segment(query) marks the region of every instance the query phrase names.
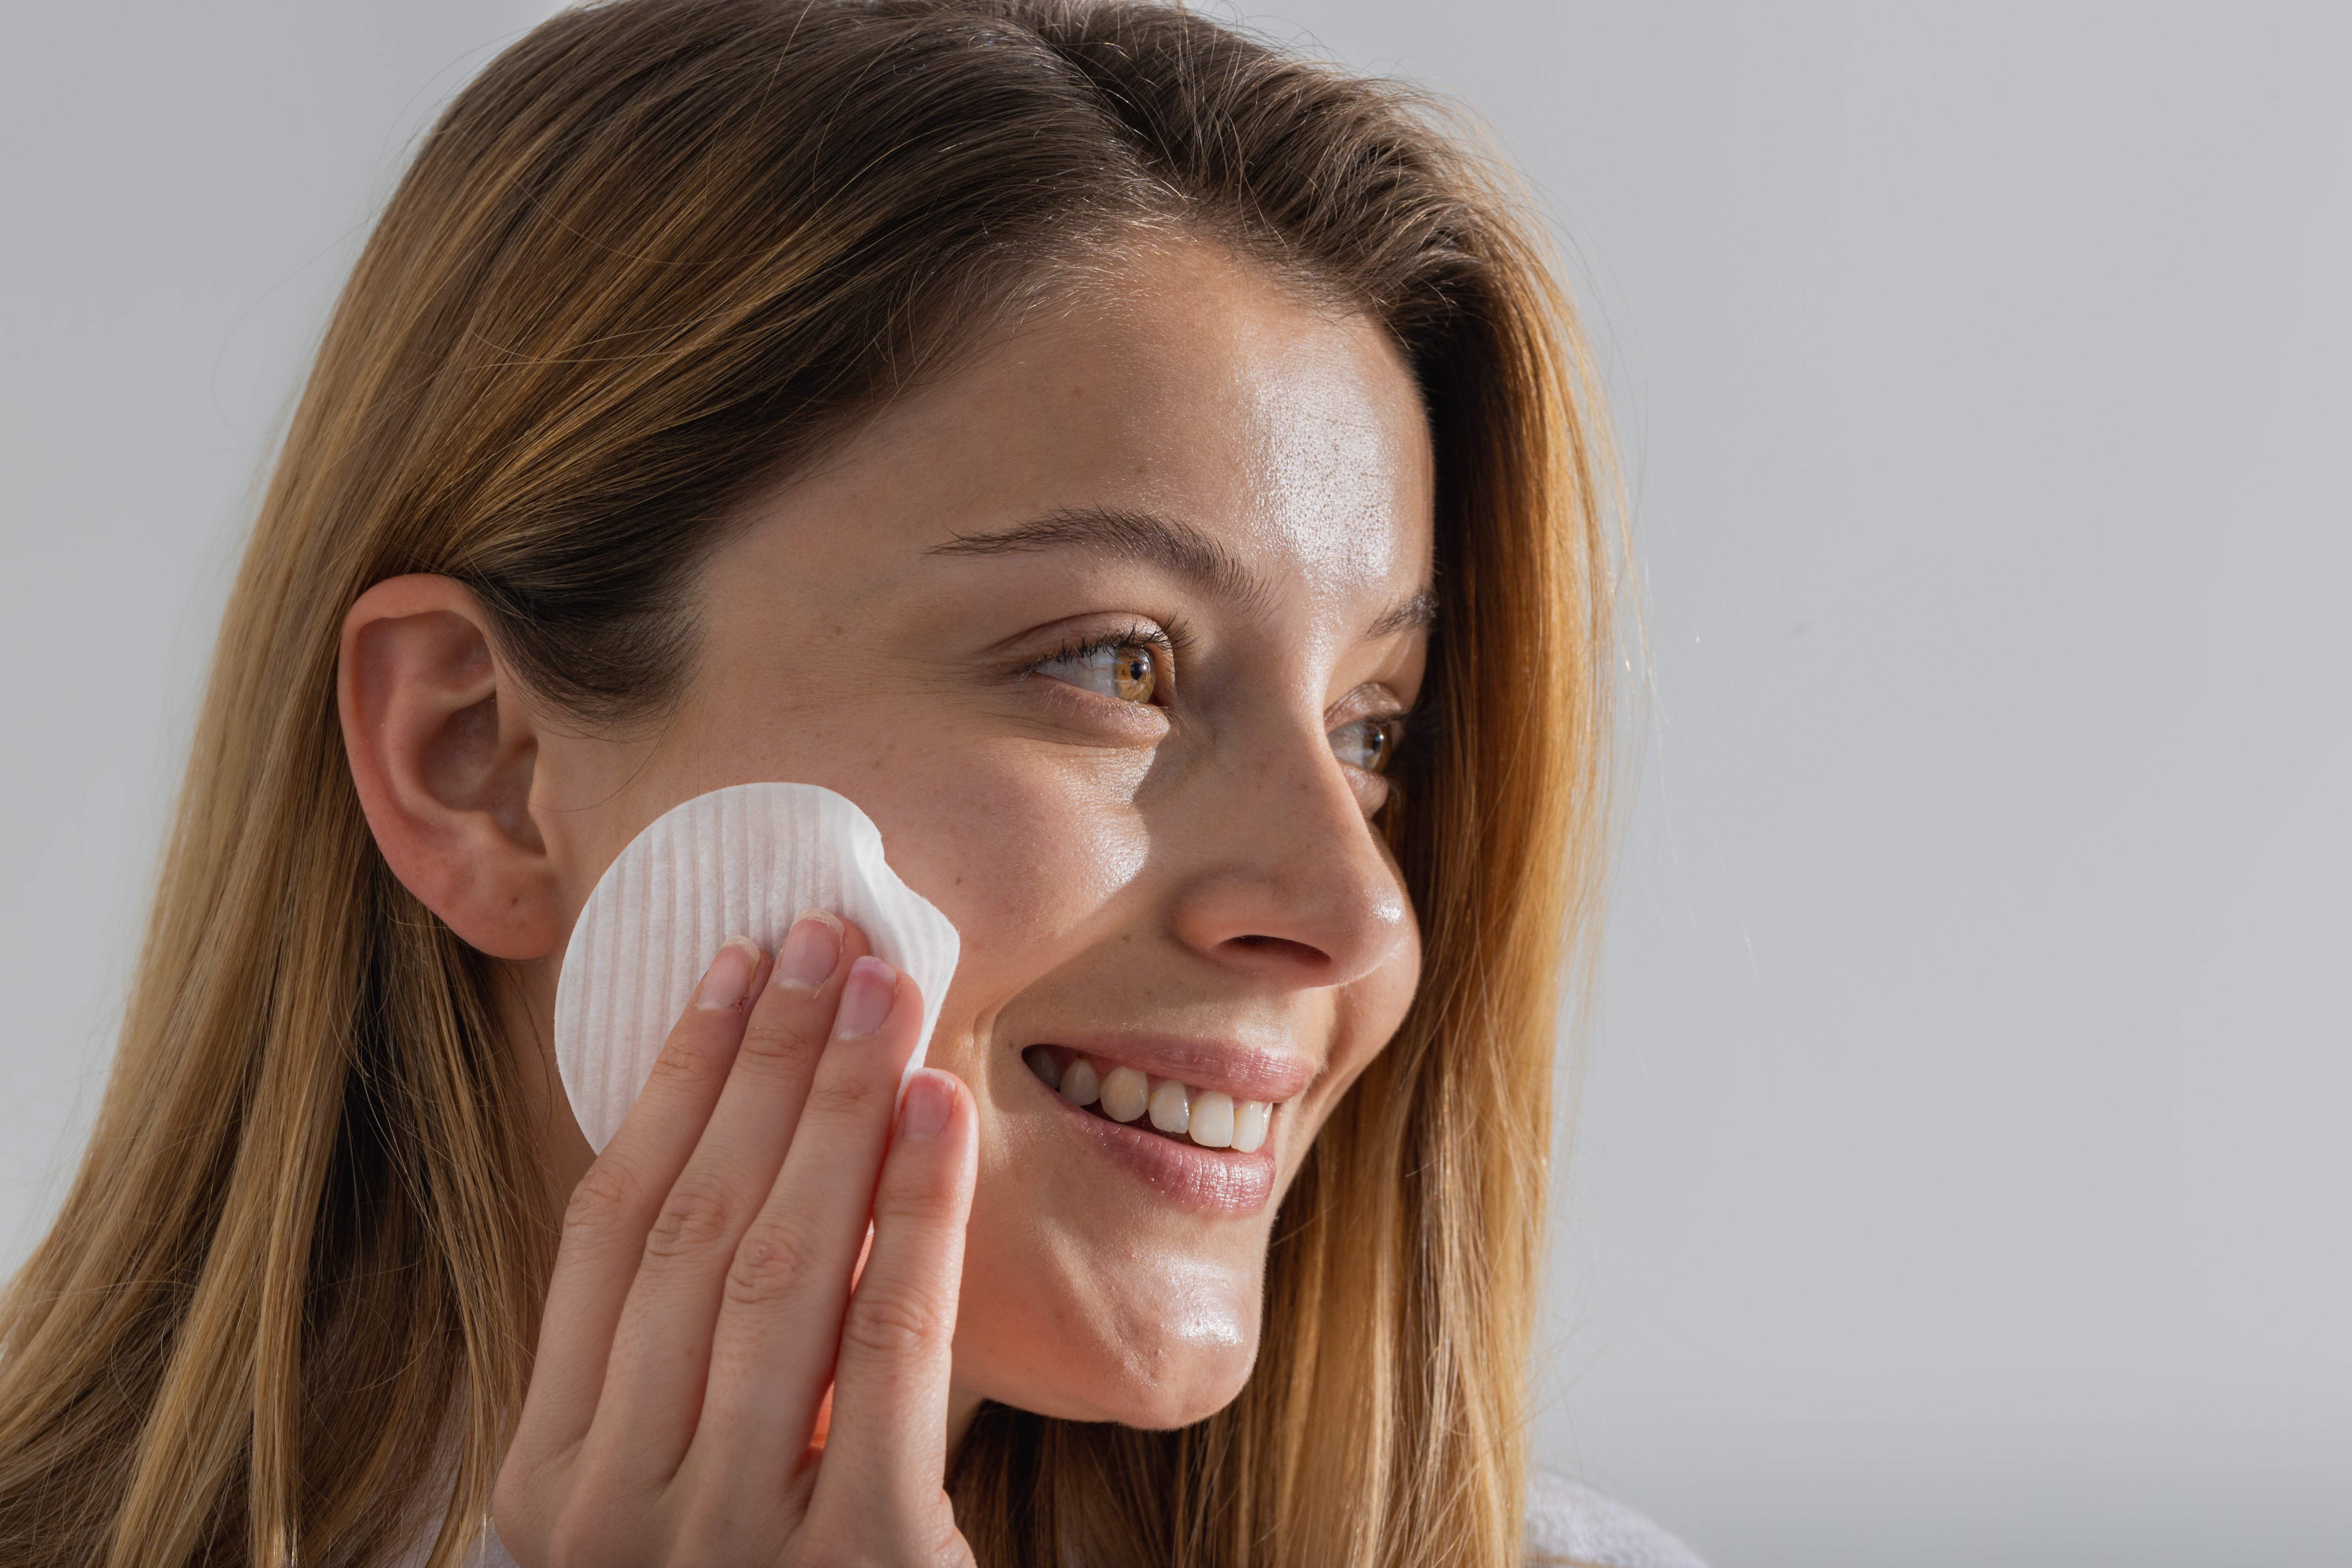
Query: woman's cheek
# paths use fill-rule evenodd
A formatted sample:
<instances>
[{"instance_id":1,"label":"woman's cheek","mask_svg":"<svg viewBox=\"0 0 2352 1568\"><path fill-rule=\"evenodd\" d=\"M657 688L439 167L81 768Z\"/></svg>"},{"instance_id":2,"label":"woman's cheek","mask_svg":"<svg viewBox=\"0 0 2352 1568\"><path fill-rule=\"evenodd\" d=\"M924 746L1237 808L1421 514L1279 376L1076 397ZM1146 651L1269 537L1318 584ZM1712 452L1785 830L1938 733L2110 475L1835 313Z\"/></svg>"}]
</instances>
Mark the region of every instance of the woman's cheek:
<instances>
[{"instance_id":1,"label":"woman's cheek","mask_svg":"<svg viewBox=\"0 0 2352 1568\"><path fill-rule=\"evenodd\" d=\"M1142 871L1149 846L1145 826L1126 789L1057 757L966 757L929 777L929 768L898 769L863 803L882 831L889 861L908 884L939 907L959 931L962 944L957 988L981 1007L992 1007L1097 936L1103 913Z\"/></svg>"},{"instance_id":2,"label":"woman's cheek","mask_svg":"<svg viewBox=\"0 0 2352 1568\"><path fill-rule=\"evenodd\" d=\"M1385 963L1342 991L1334 1008L1331 1040L1326 1067L1310 1093L1295 1138L1286 1144L1284 1165L1280 1180L1286 1192L1312 1141L1359 1077L1390 1047L1408 1014L1419 986L1422 950L1416 924Z\"/></svg>"},{"instance_id":3,"label":"woman's cheek","mask_svg":"<svg viewBox=\"0 0 2352 1568\"><path fill-rule=\"evenodd\" d=\"M1406 936L1377 968L1348 987L1342 998L1330 1058L1332 1075L1351 1079L1389 1046L1409 1013L1421 980L1422 948L1417 923L1409 914Z\"/></svg>"}]
</instances>

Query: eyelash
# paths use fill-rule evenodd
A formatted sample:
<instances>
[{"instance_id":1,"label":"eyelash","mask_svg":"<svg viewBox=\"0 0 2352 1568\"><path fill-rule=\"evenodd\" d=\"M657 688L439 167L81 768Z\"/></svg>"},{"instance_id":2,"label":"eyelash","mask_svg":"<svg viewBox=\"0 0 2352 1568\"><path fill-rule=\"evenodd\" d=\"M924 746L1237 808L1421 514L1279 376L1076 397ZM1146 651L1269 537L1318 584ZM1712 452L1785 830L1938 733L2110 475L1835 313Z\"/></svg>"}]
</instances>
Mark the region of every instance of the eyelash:
<instances>
[{"instance_id":1,"label":"eyelash","mask_svg":"<svg viewBox=\"0 0 2352 1568\"><path fill-rule=\"evenodd\" d=\"M1165 627L1138 621L1122 632L1093 634L1073 638L1024 666L1018 674L1023 679L1035 674L1047 665L1136 646L1152 648L1162 680L1171 673L1175 657L1192 642L1182 622L1171 619Z\"/></svg>"}]
</instances>

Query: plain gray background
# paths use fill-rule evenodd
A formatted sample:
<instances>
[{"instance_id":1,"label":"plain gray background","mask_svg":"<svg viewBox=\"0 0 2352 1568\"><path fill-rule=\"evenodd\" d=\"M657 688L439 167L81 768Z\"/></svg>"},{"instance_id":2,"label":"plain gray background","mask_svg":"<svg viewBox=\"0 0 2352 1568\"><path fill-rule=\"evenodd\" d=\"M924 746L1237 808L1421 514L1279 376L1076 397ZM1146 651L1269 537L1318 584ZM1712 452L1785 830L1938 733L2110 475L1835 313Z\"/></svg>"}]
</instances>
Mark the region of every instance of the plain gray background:
<instances>
[{"instance_id":1,"label":"plain gray background","mask_svg":"<svg viewBox=\"0 0 2352 1568\"><path fill-rule=\"evenodd\" d=\"M1563 1171L1537 1446L1546 1460L1652 1511L1727 1568L2352 1562L2352 1004L2347 587L2351 579L2352 13L2326 7L1290 3L1259 22L1461 95L1489 118L1557 220L1617 395L1646 586L1647 685L1608 962L1582 1039L1581 1121ZM521 1L11 5L1 66L0 651L8 680L0 774L0 1266L19 1258L48 1211L94 1099L212 632L267 456L330 302L413 137L458 82L549 6Z\"/></svg>"}]
</instances>

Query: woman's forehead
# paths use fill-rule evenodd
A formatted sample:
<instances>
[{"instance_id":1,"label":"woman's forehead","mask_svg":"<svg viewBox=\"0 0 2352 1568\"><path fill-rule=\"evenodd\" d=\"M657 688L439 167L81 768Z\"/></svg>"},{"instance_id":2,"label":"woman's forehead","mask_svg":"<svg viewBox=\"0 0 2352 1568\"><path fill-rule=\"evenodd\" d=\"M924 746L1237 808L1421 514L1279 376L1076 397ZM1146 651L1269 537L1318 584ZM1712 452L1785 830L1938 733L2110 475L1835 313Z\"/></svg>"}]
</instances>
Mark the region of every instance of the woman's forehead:
<instances>
[{"instance_id":1,"label":"woman's forehead","mask_svg":"<svg viewBox=\"0 0 2352 1568\"><path fill-rule=\"evenodd\" d=\"M1433 465L1426 421L1410 373L1387 333L1369 319L1317 309L1258 268L1202 246L1201 254L1142 258L1147 273L1108 297L1040 314L970 357L955 373L886 411L813 482L856 494L871 525L887 529L899 553L952 553L979 539L1034 550L1087 536L1167 553L1171 538L1220 555L1268 592L1395 596L1425 588L1431 548Z\"/></svg>"}]
</instances>

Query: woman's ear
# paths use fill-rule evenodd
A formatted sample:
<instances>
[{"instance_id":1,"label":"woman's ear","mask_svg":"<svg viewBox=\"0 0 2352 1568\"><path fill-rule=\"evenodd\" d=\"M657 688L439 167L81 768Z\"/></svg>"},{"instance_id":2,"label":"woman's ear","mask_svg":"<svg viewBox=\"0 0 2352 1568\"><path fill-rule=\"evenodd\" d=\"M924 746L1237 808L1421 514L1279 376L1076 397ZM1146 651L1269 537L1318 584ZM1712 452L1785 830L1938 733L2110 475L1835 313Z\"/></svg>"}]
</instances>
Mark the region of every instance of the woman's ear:
<instances>
[{"instance_id":1,"label":"woman's ear","mask_svg":"<svg viewBox=\"0 0 2352 1568\"><path fill-rule=\"evenodd\" d=\"M484 610L467 588L446 576L405 575L377 584L358 598L342 625L337 690L341 727L353 780L374 837L393 874L463 941L492 957L529 960L552 952L562 935L559 884L530 805L540 734L512 673L497 656Z\"/></svg>"}]
</instances>

